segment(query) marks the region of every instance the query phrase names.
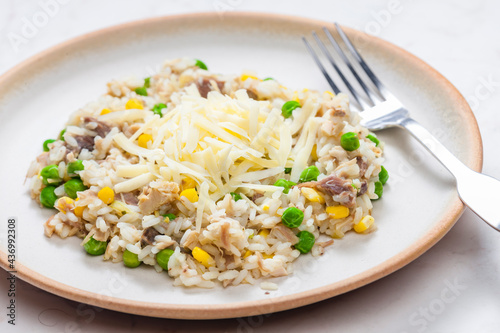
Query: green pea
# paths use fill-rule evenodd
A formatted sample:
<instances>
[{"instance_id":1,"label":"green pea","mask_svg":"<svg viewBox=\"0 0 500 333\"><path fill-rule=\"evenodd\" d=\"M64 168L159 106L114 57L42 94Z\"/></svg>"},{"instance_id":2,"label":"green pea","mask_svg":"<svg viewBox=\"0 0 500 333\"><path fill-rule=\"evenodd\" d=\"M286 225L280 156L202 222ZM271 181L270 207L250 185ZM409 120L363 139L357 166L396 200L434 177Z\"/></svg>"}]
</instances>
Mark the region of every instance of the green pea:
<instances>
[{"instance_id":1,"label":"green pea","mask_svg":"<svg viewBox=\"0 0 500 333\"><path fill-rule=\"evenodd\" d=\"M156 254L156 260L159 266L165 270L168 271L168 263L170 258L174 252L173 250L169 249L166 249L162 250Z\"/></svg>"},{"instance_id":2,"label":"green pea","mask_svg":"<svg viewBox=\"0 0 500 333\"><path fill-rule=\"evenodd\" d=\"M311 233L307 231L303 230L305 231L301 231L296 235L299 239L298 243L294 244L295 249L296 249L303 254L309 253L315 243L315 236Z\"/></svg>"},{"instance_id":3,"label":"green pea","mask_svg":"<svg viewBox=\"0 0 500 333\"><path fill-rule=\"evenodd\" d=\"M48 152L50 150L48 146L48 144L55 142L57 140L52 139L48 139L44 141L43 146L43 151Z\"/></svg>"},{"instance_id":4,"label":"green pea","mask_svg":"<svg viewBox=\"0 0 500 333\"><path fill-rule=\"evenodd\" d=\"M61 182L61 178L59 176L59 169L57 165L49 165L45 167L40 171L40 175L42 176L42 181L44 185L57 185Z\"/></svg>"},{"instance_id":5,"label":"green pea","mask_svg":"<svg viewBox=\"0 0 500 333\"><path fill-rule=\"evenodd\" d=\"M274 80L274 78L270 77L266 77L268 78L264 78L263 81L272 80Z\"/></svg>"},{"instance_id":6,"label":"green pea","mask_svg":"<svg viewBox=\"0 0 500 333\"><path fill-rule=\"evenodd\" d=\"M353 151L359 148L360 147L360 143L356 133L352 132L344 133L341 137L341 147L347 151Z\"/></svg>"},{"instance_id":7,"label":"green pea","mask_svg":"<svg viewBox=\"0 0 500 333\"><path fill-rule=\"evenodd\" d=\"M299 181L299 182L303 182L316 181L318 176L320 175L320 173L319 169L315 166L313 165L303 170L300 176Z\"/></svg>"},{"instance_id":8,"label":"green pea","mask_svg":"<svg viewBox=\"0 0 500 333\"><path fill-rule=\"evenodd\" d=\"M84 170L84 166L82 161L80 160L75 160L75 161L68 163L67 170L68 175L72 175L77 173L75 172L78 171Z\"/></svg>"},{"instance_id":9,"label":"green pea","mask_svg":"<svg viewBox=\"0 0 500 333\"><path fill-rule=\"evenodd\" d=\"M148 77L144 79L144 86L145 88L149 88L150 86L150 79L152 78Z\"/></svg>"},{"instance_id":10,"label":"green pea","mask_svg":"<svg viewBox=\"0 0 500 333\"><path fill-rule=\"evenodd\" d=\"M51 179L57 181L61 180L60 179L59 174L59 169L57 165L53 164L45 167L40 171L40 176L41 176L45 179Z\"/></svg>"},{"instance_id":11,"label":"green pea","mask_svg":"<svg viewBox=\"0 0 500 333\"><path fill-rule=\"evenodd\" d=\"M159 103L155 105L154 106L152 110L154 114L157 114L161 116L159 117L163 117L162 110L163 109L167 107L164 103Z\"/></svg>"},{"instance_id":12,"label":"green pea","mask_svg":"<svg viewBox=\"0 0 500 333\"><path fill-rule=\"evenodd\" d=\"M134 253L129 251L130 250L125 250L123 254L123 261L125 266L131 268L135 268L139 266L142 262L138 259L138 255Z\"/></svg>"},{"instance_id":13,"label":"green pea","mask_svg":"<svg viewBox=\"0 0 500 333\"><path fill-rule=\"evenodd\" d=\"M230 192L230 194L232 197L234 201L238 201L238 200L242 199L241 195L237 193L233 192Z\"/></svg>"},{"instance_id":14,"label":"green pea","mask_svg":"<svg viewBox=\"0 0 500 333\"><path fill-rule=\"evenodd\" d=\"M56 201L58 199L55 193L56 186L45 186L47 187L43 188L40 194L40 203L45 207L49 208L53 208Z\"/></svg>"},{"instance_id":15,"label":"green pea","mask_svg":"<svg viewBox=\"0 0 500 333\"><path fill-rule=\"evenodd\" d=\"M379 181L383 184L381 185L385 185L389 178L389 176L388 172L383 165L382 167L381 165L381 170L379 174Z\"/></svg>"},{"instance_id":16,"label":"green pea","mask_svg":"<svg viewBox=\"0 0 500 333\"><path fill-rule=\"evenodd\" d=\"M285 168L284 171L285 174L291 174L292 170L292 168Z\"/></svg>"},{"instance_id":17,"label":"green pea","mask_svg":"<svg viewBox=\"0 0 500 333\"><path fill-rule=\"evenodd\" d=\"M195 66L199 67L201 69L206 70L208 69L205 63L200 60L196 59L195 59L196 61Z\"/></svg>"},{"instance_id":18,"label":"green pea","mask_svg":"<svg viewBox=\"0 0 500 333\"><path fill-rule=\"evenodd\" d=\"M148 96L147 89L144 87L139 87L135 89L136 94L143 96Z\"/></svg>"},{"instance_id":19,"label":"green pea","mask_svg":"<svg viewBox=\"0 0 500 333\"><path fill-rule=\"evenodd\" d=\"M304 217L304 213L299 209L295 207L288 207L283 213L281 219L282 223L286 226L290 228L294 228L298 227L302 224Z\"/></svg>"},{"instance_id":20,"label":"green pea","mask_svg":"<svg viewBox=\"0 0 500 333\"><path fill-rule=\"evenodd\" d=\"M77 192L84 191L88 188L83 184L83 183L81 179L69 179L64 185L64 189L66 193L70 198L75 199L77 198Z\"/></svg>"},{"instance_id":21,"label":"green pea","mask_svg":"<svg viewBox=\"0 0 500 333\"><path fill-rule=\"evenodd\" d=\"M283 193L288 194L291 187L295 185L296 185L296 183L285 179L278 179L274 184L274 186L277 186L284 187Z\"/></svg>"},{"instance_id":22,"label":"green pea","mask_svg":"<svg viewBox=\"0 0 500 333\"><path fill-rule=\"evenodd\" d=\"M96 240L92 237L84 244L84 248L87 253L94 256L98 256L104 254L106 250L107 246L107 244L109 243Z\"/></svg>"},{"instance_id":23,"label":"green pea","mask_svg":"<svg viewBox=\"0 0 500 333\"><path fill-rule=\"evenodd\" d=\"M64 139L64 135L66 131L66 129L64 129L60 132L59 137L59 139L63 141L65 141Z\"/></svg>"},{"instance_id":24,"label":"green pea","mask_svg":"<svg viewBox=\"0 0 500 333\"><path fill-rule=\"evenodd\" d=\"M292 112L297 108L301 107L300 103L296 101L288 101L282 105L282 113L283 117L288 118L291 116L292 116Z\"/></svg>"},{"instance_id":25,"label":"green pea","mask_svg":"<svg viewBox=\"0 0 500 333\"><path fill-rule=\"evenodd\" d=\"M378 198L372 200L377 200L381 198L383 194L383 184L380 182L375 182L375 188L374 193L377 194Z\"/></svg>"},{"instance_id":26,"label":"green pea","mask_svg":"<svg viewBox=\"0 0 500 333\"><path fill-rule=\"evenodd\" d=\"M168 213L170 214L164 214L163 217L168 217L169 219L169 221L173 221L174 220L178 217L174 214Z\"/></svg>"},{"instance_id":27,"label":"green pea","mask_svg":"<svg viewBox=\"0 0 500 333\"><path fill-rule=\"evenodd\" d=\"M377 147L378 147L380 142L374 135L370 134L365 137L367 138L373 142L374 142Z\"/></svg>"}]
</instances>

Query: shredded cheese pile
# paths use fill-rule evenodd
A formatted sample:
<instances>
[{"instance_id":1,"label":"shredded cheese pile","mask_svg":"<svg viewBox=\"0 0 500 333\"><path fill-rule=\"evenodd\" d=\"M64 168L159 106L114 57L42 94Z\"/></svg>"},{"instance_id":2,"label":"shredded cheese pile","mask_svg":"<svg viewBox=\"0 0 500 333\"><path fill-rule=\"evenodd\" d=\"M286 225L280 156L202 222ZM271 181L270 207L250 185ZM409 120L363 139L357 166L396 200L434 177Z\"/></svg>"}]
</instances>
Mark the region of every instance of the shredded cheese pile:
<instances>
[{"instance_id":1,"label":"shredded cheese pile","mask_svg":"<svg viewBox=\"0 0 500 333\"><path fill-rule=\"evenodd\" d=\"M198 203L198 213L202 214L205 204L209 201L215 202L226 194L239 188L256 189L263 191L276 191L282 188L266 184L260 184L261 180L284 173L284 167L292 167L291 180L297 180L300 173L306 166L314 144L319 123L314 116L318 109L318 104L303 106L298 118L293 121L282 116L281 110L274 108L270 102L250 99L245 90L236 91L234 99L212 91L207 98L202 98L193 84L182 97L178 105L162 117L140 109L132 109L100 115L99 120L106 122L145 120L143 125L128 139L122 132L113 137L115 144L127 152L140 158L140 163L132 165L122 165L117 167L117 176L127 179L115 185L116 193L132 191L141 187L158 178L179 183L187 176L197 181L200 199ZM138 145L138 139L141 134L151 135L152 139L144 149ZM301 130L300 135L292 137Z\"/></svg>"}]
</instances>

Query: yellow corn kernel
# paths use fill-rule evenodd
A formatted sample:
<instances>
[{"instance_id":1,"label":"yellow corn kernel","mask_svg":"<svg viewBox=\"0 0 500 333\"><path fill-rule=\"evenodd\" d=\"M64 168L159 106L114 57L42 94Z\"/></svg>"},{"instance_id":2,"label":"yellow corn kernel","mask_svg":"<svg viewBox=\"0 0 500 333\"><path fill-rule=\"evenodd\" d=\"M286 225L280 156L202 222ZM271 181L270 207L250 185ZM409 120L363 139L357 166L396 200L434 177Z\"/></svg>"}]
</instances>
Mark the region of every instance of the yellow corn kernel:
<instances>
[{"instance_id":1,"label":"yellow corn kernel","mask_svg":"<svg viewBox=\"0 0 500 333\"><path fill-rule=\"evenodd\" d=\"M344 218L350 215L350 213L349 208L339 205L341 206L330 206L326 208L326 212L330 215L331 218L338 219Z\"/></svg>"},{"instance_id":2,"label":"yellow corn kernel","mask_svg":"<svg viewBox=\"0 0 500 333\"><path fill-rule=\"evenodd\" d=\"M112 112L112 111L106 108L105 108L101 110L100 115L104 115Z\"/></svg>"},{"instance_id":3,"label":"yellow corn kernel","mask_svg":"<svg viewBox=\"0 0 500 333\"><path fill-rule=\"evenodd\" d=\"M253 252L249 250L247 250L243 256L243 258L246 258L253 254Z\"/></svg>"},{"instance_id":4,"label":"yellow corn kernel","mask_svg":"<svg viewBox=\"0 0 500 333\"><path fill-rule=\"evenodd\" d=\"M298 97L298 92L296 91L294 91L294 96L293 94L292 100L293 100L300 103L300 99Z\"/></svg>"},{"instance_id":5,"label":"yellow corn kernel","mask_svg":"<svg viewBox=\"0 0 500 333\"><path fill-rule=\"evenodd\" d=\"M270 234L270 230L268 229L262 229L258 234L259 236L266 237Z\"/></svg>"},{"instance_id":6,"label":"yellow corn kernel","mask_svg":"<svg viewBox=\"0 0 500 333\"><path fill-rule=\"evenodd\" d=\"M262 254L263 259L272 259L274 256L274 254L269 254L271 255L263 253Z\"/></svg>"},{"instance_id":7,"label":"yellow corn kernel","mask_svg":"<svg viewBox=\"0 0 500 333\"><path fill-rule=\"evenodd\" d=\"M360 221L354 225L354 229L357 233L361 233L365 231L371 227L374 223L374 218L370 215L365 215Z\"/></svg>"},{"instance_id":8,"label":"yellow corn kernel","mask_svg":"<svg viewBox=\"0 0 500 333\"><path fill-rule=\"evenodd\" d=\"M106 204L111 204L114 200L115 193L114 192L110 187L103 187L98 193L98 198L104 202Z\"/></svg>"},{"instance_id":9,"label":"yellow corn kernel","mask_svg":"<svg viewBox=\"0 0 500 333\"><path fill-rule=\"evenodd\" d=\"M193 203L198 201L199 198L195 188L189 188L191 189L186 189L181 192L180 194L181 198L182 196L186 197L189 201Z\"/></svg>"},{"instance_id":10,"label":"yellow corn kernel","mask_svg":"<svg viewBox=\"0 0 500 333\"><path fill-rule=\"evenodd\" d=\"M317 145L315 144L312 149L311 156L315 161L318 160L317 151Z\"/></svg>"},{"instance_id":11,"label":"yellow corn kernel","mask_svg":"<svg viewBox=\"0 0 500 333\"><path fill-rule=\"evenodd\" d=\"M143 109L143 106L140 100L132 98L133 99L128 100L125 107L127 108L125 109Z\"/></svg>"},{"instance_id":12,"label":"yellow corn kernel","mask_svg":"<svg viewBox=\"0 0 500 333\"><path fill-rule=\"evenodd\" d=\"M147 146L148 142L152 141L153 139L151 135L142 133L144 134L141 134L138 139L138 145L143 148L148 148Z\"/></svg>"},{"instance_id":13,"label":"yellow corn kernel","mask_svg":"<svg viewBox=\"0 0 500 333\"><path fill-rule=\"evenodd\" d=\"M332 96L333 97L335 97L335 95L330 91L326 91L324 92Z\"/></svg>"},{"instance_id":14,"label":"yellow corn kernel","mask_svg":"<svg viewBox=\"0 0 500 333\"><path fill-rule=\"evenodd\" d=\"M302 187L301 190L302 195L310 201L314 202L323 203L325 202L324 198L315 190L311 188L306 187Z\"/></svg>"},{"instance_id":15,"label":"yellow corn kernel","mask_svg":"<svg viewBox=\"0 0 500 333\"><path fill-rule=\"evenodd\" d=\"M195 247L192 251L192 254L194 258L204 266L208 268L214 265L215 263L214 259L205 251L199 247Z\"/></svg>"},{"instance_id":16,"label":"yellow corn kernel","mask_svg":"<svg viewBox=\"0 0 500 333\"><path fill-rule=\"evenodd\" d=\"M264 204L262 209L265 211L268 211L270 207L268 207L270 206L266 204L265 206Z\"/></svg>"},{"instance_id":17,"label":"yellow corn kernel","mask_svg":"<svg viewBox=\"0 0 500 333\"><path fill-rule=\"evenodd\" d=\"M83 212L85 207L83 206L75 206L74 210L74 214L79 217L82 217L83 216ZM78 197L75 201L75 204L79 199Z\"/></svg>"},{"instance_id":18,"label":"yellow corn kernel","mask_svg":"<svg viewBox=\"0 0 500 333\"><path fill-rule=\"evenodd\" d=\"M242 74L240 78L242 82L243 81L244 81L248 79L260 80L260 79L252 75L244 74Z\"/></svg>"},{"instance_id":19,"label":"yellow corn kernel","mask_svg":"<svg viewBox=\"0 0 500 333\"><path fill-rule=\"evenodd\" d=\"M301 91L304 93L309 91L309 89L305 88Z\"/></svg>"},{"instance_id":20,"label":"yellow corn kernel","mask_svg":"<svg viewBox=\"0 0 500 333\"><path fill-rule=\"evenodd\" d=\"M195 188L197 184L196 181L189 177L187 177L183 179L181 185L183 189L186 189Z\"/></svg>"},{"instance_id":21,"label":"yellow corn kernel","mask_svg":"<svg viewBox=\"0 0 500 333\"><path fill-rule=\"evenodd\" d=\"M191 75L186 75L184 74L180 75L180 76L178 80L180 86L183 87L187 85L193 81L193 77Z\"/></svg>"},{"instance_id":22,"label":"yellow corn kernel","mask_svg":"<svg viewBox=\"0 0 500 333\"><path fill-rule=\"evenodd\" d=\"M56 207L54 207L60 211L60 212L65 213L67 208L71 208L72 207L67 207L74 204L74 200L68 197L64 196L57 200Z\"/></svg>"}]
</instances>

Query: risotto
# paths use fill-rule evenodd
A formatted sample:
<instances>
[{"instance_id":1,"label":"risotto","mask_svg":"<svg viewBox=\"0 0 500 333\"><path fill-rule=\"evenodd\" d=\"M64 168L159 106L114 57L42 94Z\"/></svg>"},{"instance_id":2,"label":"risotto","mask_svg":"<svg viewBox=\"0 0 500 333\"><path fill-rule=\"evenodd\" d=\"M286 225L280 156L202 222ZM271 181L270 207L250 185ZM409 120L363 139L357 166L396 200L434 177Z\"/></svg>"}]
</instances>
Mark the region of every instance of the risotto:
<instances>
[{"instance_id":1,"label":"risotto","mask_svg":"<svg viewBox=\"0 0 500 333\"><path fill-rule=\"evenodd\" d=\"M107 93L73 113L58 138L45 140L42 152L31 165L28 172L31 196L43 206L57 211L44 225L45 236L80 237L86 253L133 268L143 264L153 266L157 272L166 271L176 286L193 286L211 288L220 282L224 287L244 283L255 284L257 279L285 276L293 272L292 262L301 255L318 256L347 232L368 233L376 229L372 212L372 201L380 198L388 175L382 164L383 144L375 135L359 125L359 115L350 112L347 95L307 90L293 91L272 78L260 79L249 73L241 75L223 75L210 73L203 62L191 58L167 61L159 73L145 79L113 80L107 84ZM267 289L276 289L273 283L265 282L260 285Z\"/></svg>"}]
</instances>

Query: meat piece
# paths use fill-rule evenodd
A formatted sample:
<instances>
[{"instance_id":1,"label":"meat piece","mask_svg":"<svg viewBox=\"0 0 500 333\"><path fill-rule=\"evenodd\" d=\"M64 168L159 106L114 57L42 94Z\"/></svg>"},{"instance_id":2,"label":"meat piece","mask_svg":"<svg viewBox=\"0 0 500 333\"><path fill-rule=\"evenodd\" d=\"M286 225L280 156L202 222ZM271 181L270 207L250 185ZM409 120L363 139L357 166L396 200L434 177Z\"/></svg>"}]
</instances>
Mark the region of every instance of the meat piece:
<instances>
[{"instance_id":1,"label":"meat piece","mask_svg":"<svg viewBox=\"0 0 500 333\"><path fill-rule=\"evenodd\" d=\"M92 151L94 148L94 137L87 135L78 135L74 137L77 142L78 147L76 151L78 152L82 150L82 149L86 149L90 151Z\"/></svg>"},{"instance_id":2,"label":"meat piece","mask_svg":"<svg viewBox=\"0 0 500 333\"><path fill-rule=\"evenodd\" d=\"M345 206L350 208L354 207L357 194L356 189L350 184L352 184L351 180L346 180L336 176L337 175L331 175L319 181L315 181L303 183L296 186L301 187L308 187L315 188L324 193L331 195L334 200L340 203Z\"/></svg>"},{"instance_id":3,"label":"meat piece","mask_svg":"<svg viewBox=\"0 0 500 333\"><path fill-rule=\"evenodd\" d=\"M123 131L125 135L129 138L140 128L142 127L142 124L136 123L129 126Z\"/></svg>"},{"instance_id":4,"label":"meat piece","mask_svg":"<svg viewBox=\"0 0 500 333\"><path fill-rule=\"evenodd\" d=\"M138 196L131 192L127 192L125 193L120 193L120 196L119 201L120 199L127 204L137 206L139 201Z\"/></svg>"},{"instance_id":5,"label":"meat piece","mask_svg":"<svg viewBox=\"0 0 500 333\"><path fill-rule=\"evenodd\" d=\"M366 193L367 189L368 186L366 181L363 181L361 184L361 186L359 190L358 191L357 196L360 196Z\"/></svg>"},{"instance_id":6,"label":"meat piece","mask_svg":"<svg viewBox=\"0 0 500 333\"><path fill-rule=\"evenodd\" d=\"M334 117L342 117L346 116L346 112L345 111L341 109L336 109L335 107L333 114Z\"/></svg>"},{"instance_id":7,"label":"meat piece","mask_svg":"<svg viewBox=\"0 0 500 333\"><path fill-rule=\"evenodd\" d=\"M199 233L195 231L191 231L182 245L183 248L187 248L191 250L192 251L195 247L199 245L199 244L198 240L200 235Z\"/></svg>"},{"instance_id":8,"label":"meat piece","mask_svg":"<svg viewBox=\"0 0 500 333\"><path fill-rule=\"evenodd\" d=\"M144 186L142 193L138 197L139 200L138 205L141 211L145 216L152 213L163 205L178 200L179 196L178 194L180 190L178 184L173 182L169 182L161 180L151 182L148 186Z\"/></svg>"},{"instance_id":9,"label":"meat piece","mask_svg":"<svg viewBox=\"0 0 500 333\"><path fill-rule=\"evenodd\" d=\"M144 247L148 245L153 245L155 238L158 235L160 235L160 231L159 233L154 227L150 227L145 229L144 230L141 237L141 246Z\"/></svg>"},{"instance_id":10,"label":"meat piece","mask_svg":"<svg viewBox=\"0 0 500 333\"><path fill-rule=\"evenodd\" d=\"M286 227L280 224L276 226L271 230L271 234L275 236L278 239L284 242L289 242L293 245L297 243L299 240L298 238L291 229Z\"/></svg>"},{"instance_id":11,"label":"meat piece","mask_svg":"<svg viewBox=\"0 0 500 333\"><path fill-rule=\"evenodd\" d=\"M65 155L64 160L66 164L73 162L77 159L76 158L73 151L66 146L68 153Z\"/></svg>"},{"instance_id":12,"label":"meat piece","mask_svg":"<svg viewBox=\"0 0 500 333\"><path fill-rule=\"evenodd\" d=\"M103 138L110 132L111 128L109 125L96 119L92 117L84 117L84 122L87 128L91 130L96 132L99 136Z\"/></svg>"},{"instance_id":13,"label":"meat piece","mask_svg":"<svg viewBox=\"0 0 500 333\"><path fill-rule=\"evenodd\" d=\"M264 196L263 195L263 194L259 192L256 192L252 195L251 200L255 203L256 200Z\"/></svg>"},{"instance_id":14,"label":"meat piece","mask_svg":"<svg viewBox=\"0 0 500 333\"><path fill-rule=\"evenodd\" d=\"M357 190L350 184L352 184L351 180L346 180L338 177L334 175L331 175L318 182L317 187L322 192L332 195L333 199L344 205L349 208L354 207L355 203L355 199L357 195Z\"/></svg>"},{"instance_id":15,"label":"meat piece","mask_svg":"<svg viewBox=\"0 0 500 333\"><path fill-rule=\"evenodd\" d=\"M84 191L78 192L78 198L79 198L78 202L78 206L86 206L90 204L97 198L97 194L91 190L89 189Z\"/></svg>"},{"instance_id":16,"label":"meat piece","mask_svg":"<svg viewBox=\"0 0 500 333\"><path fill-rule=\"evenodd\" d=\"M44 152L40 154L36 159L40 166L42 168L50 164L50 153L48 152Z\"/></svg>"},{"instance_id":17,"label":"meat piece","mask_svg":"<svg viewBox=\"0 0 500 333\"><path fill-rule=\"evenodd\" d=\"M258 96L257 95L254 91L247 89L247 94L249 98L256 100L258 100Z\"/></svg>"},{"instance_id":18,"label":"meat piece","mask_svg":"<svg viewBox=\"0 0 500 333\"><path fill-rule=\"evenodd\" d=\"M263 271L274 277L279 277L288 275L287 271L286 270L283 266L281 262L277 262L273 261L272 263L268 264L265 263L263 259L262 255L260 252L256 252L257 258L257 263L259 268Z\"/></svg>"},{"instance_id":19,"label":"meat piece","mask_svg":"<svg viewBox=\"0 0 500 333\"><path fill-rule=\"evenodd\" d=\"M354 188L353 189L351 180L346 180L341 178L334 175L331 175L316 183L318 188L318 189L322 191L331 195L337 195L343 192L348 192L352 194L356 192Z\"/></svg>"},{"instance_id":20,"label":"meat piece","mask_svg":"<svg viewBox=\"0 0 500 333\"><path fill-rule=\"evenodd\" d=\"M213 79L205 78L201 78L197 83L198 89L201 96L201 97L206 98L209 92L214 90L214 85L213 87L212 82L214 82L216 86L217 86L219 91L223 91L222 90L224 86L224 82L218 81Z\"/></svg>"},{"instance_id":21,"label":"meat piece","mask_svg":"<svg viewBox=\"0 0 500 333\"><path fill-rule=\"evenodd\" d=\"M221 227L221 242L223 246L227 249L230 249L230 240L229 242L230 232L229 234L230 224L228 223L223 223Z\"/></svg>"},{"instance_id":22,"label":"meat piece","mask_svg":"<svg viewBox=\"0 0 500 333\"><path fill-rule=\"evenodd\" d=\"M358 156L357 158L356 156L356 162L359 168L359 173L360 177L364 177L366 171L368 167L368 165L364 158Z\"/></svg>"}]
</instances>

